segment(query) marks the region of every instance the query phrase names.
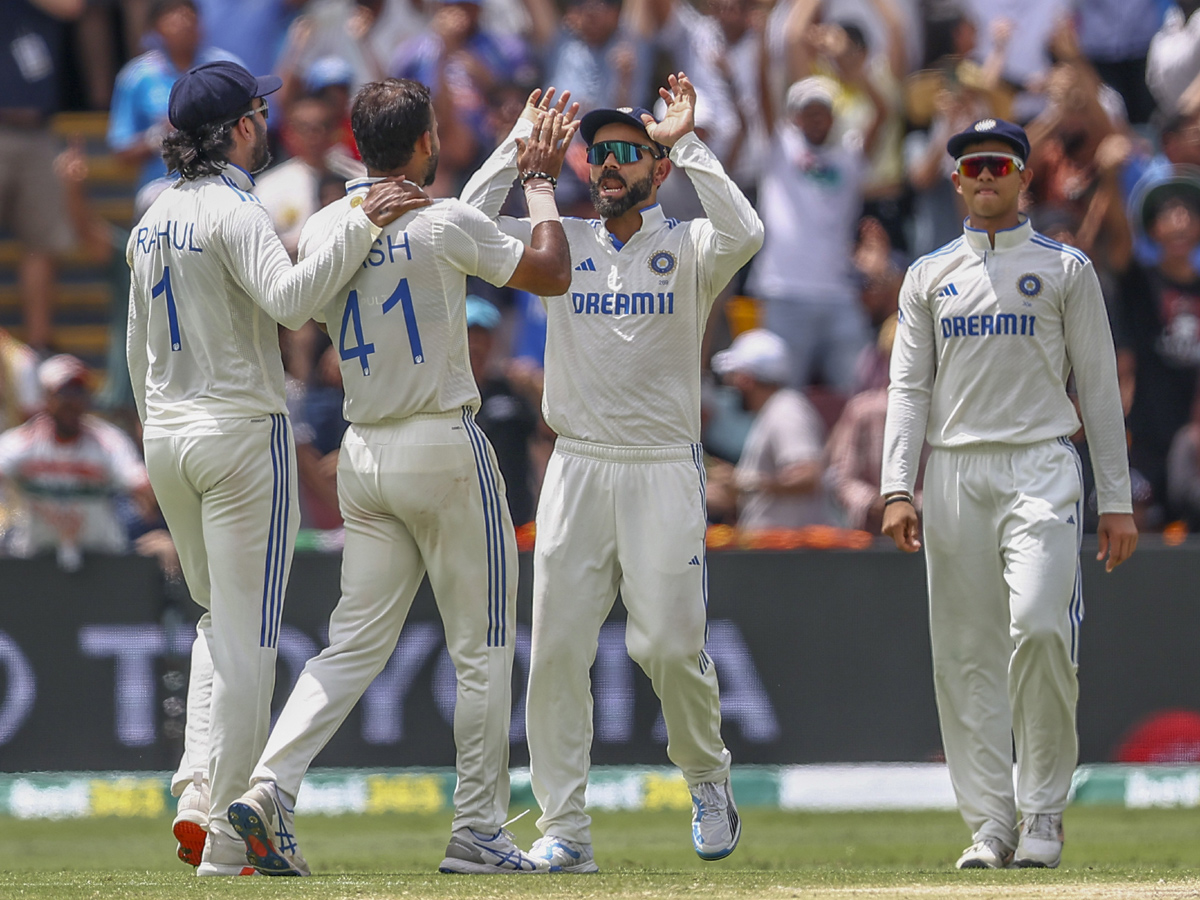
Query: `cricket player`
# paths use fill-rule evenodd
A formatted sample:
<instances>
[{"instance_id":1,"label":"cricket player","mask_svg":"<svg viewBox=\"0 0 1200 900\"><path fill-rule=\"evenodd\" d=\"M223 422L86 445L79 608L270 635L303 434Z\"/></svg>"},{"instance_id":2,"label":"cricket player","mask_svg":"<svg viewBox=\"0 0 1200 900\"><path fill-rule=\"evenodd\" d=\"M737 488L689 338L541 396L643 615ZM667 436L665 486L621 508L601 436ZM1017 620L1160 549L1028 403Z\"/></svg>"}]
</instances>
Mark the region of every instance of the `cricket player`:
<instances>
[{"instance_id":1,"label":"cricket player","mask_svg":"<svg viewBox=\"0 0 1200 900\"><path fill-rule=\"evenodd\" d=\"M247 856L263 875L309 875L295 840L293 808L309 765L391 657L417 589L428 571L458 679L454 724L458 777L452 834L440 871L477 874L545 872L550 867L522 853L503 826L510 799L508 765L518 563L514 532L494 451L474 419L481 400L470 368L466 318L466 276L537 293L561 294L570 285L570 256L554 198L555 180L577 123L560 108L544 112L519 151L518 164L533 226L531 246L505 234L482 212L457 200L442 201L388 225L347 287L321 313L340 352L348 427L339 459L338 491L345 532L341 598L329 621L329 647L307 663L275 726L247 793L229 808L229 820L245 841ZM429 89L416 81L391 79L363 87L354 101L351 127L370 177L348 182L348 196L312 217L300 237L302 259L344 228L372 183L390 176L428 185L434 180L440 144Z\"/></svg>"},{"instance_id":2,"label":"cricket player","mask_svg":"<svg viewBox=\"0 0 1200 900\"><path fill-rule=\"evenodd\" d=\"M752 207L694 131L695 89L681 72L660 92L668 107L661 123L644 110L595 109L582 118L580 130L588 146L591 197L600 219L564 219L574 272L569 292L544 294L547 322L544 418L559 436L546 473L536 517L532 659L526 706L533 789L543 813L532 855L567 873L596 871L585 799L593 724L589 671L597 651L599 631L620 590L628 615L625 641L631 657L646 671L660 700L668 733L668 756L683 771L694 800L693 842L702 859L722 859L735 849L742 830L729 784L730 756L721 739L717 676L707 652L704 478L700 435L700 344L712 303L731 277L762 245L763 227ZM462 195L495 214L514 175L512 137L529 127L526 115ZM684 223L666 217L656 201L657 190L676 164L687 172L709 217ZM505 227L528 238L529 222L503 219Z\"/></svg>"},{"instance_id":3,"label":"cricket player","mask_svg":"<svg viewBox=\"0 0 1200 900\"><path fill-rule=\"evenodd\" d=\"M184 755L171 787L181 801L173 829L180 842L179 855L202 875L248 874L243 843L225 820L226 807L244 792L267 736L281 611L297 527L295 457L286 407L276 322L296 328L327 303L360 267L384 224L429 200L394 181L378 184L303 265L294 268L264 209L249 191L268 160L265 97L282 86L277 76L257 78L237 64L221 61L194 67L170 91L169 118L176 130L164 141L164 160L181 179L157 199L134 229L126 249L132 272L127 351L136 404L144 427L144 450L149 478L174 540L192 598L204 609L193 646Z\"/></svg>"},{"instance_id":4,"label":"cricket player","mask_svg":"<svg viewBox=\"0 0 1200 900\"><path fill-rule=\"evenodd\" d=\"M948 151L957 163L951 179L969 211L962 236L910 266L900 296L899 324L892 357L881 486L885 504L882 531L909 553L921 547L912 499L923 440L932 445L924 482L924 527L935 685L946 759L960 810L975 841L957 861L958 868L1057 867L1063 850L1062 818L1077 757L1076 719L1079 630L1083 614L1079 561L1083 498L1080 461L1070 438L1081 424L1065 384L1073 371L1096 478L1099 503L1099 560L1107 556L1108 572L1128 558L1137 545L1113 342L1096 273L1085 254L1036 233L1018 209L1018 195L1030 180L1028 139L1021 127L987 118L949 139ZM1015 797L1012 766L1014 742L1017 768Z\"/></svg>"}]
</instances>

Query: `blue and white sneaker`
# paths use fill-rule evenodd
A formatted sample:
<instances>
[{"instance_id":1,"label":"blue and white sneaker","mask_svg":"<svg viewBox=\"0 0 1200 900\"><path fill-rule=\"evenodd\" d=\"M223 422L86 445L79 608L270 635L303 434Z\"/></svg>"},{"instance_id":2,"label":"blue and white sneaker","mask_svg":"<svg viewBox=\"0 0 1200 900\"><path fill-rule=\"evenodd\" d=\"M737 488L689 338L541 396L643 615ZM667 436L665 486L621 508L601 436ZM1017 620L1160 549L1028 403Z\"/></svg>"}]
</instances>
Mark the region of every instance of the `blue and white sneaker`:
<instances>
[{"instance_id":1,"label":"blue and white sneaker","mask_svg":"<svg viewBox=\"0 0 1200 900\"><path fill-rule=\"evenodd\" d=\"M240 798L230 805L227 814L230 823L244 842L247 860L263 875L282 876L310 876L308 864L299 851L294 832L294 810L285 804L274 782L266 781L255 784Z\"/></svg>"},{"instance_id":2,"label":"blue and white sneaker","mask_svg":"<svg viewBox=\"0 0 1200 900\"><path fill-rule=\"evenodd\" d=\"M539 862L547 862L550 873L594 873L599 871L593 855L592 845L588 843L579 843L551 835L547 835L538 839L531 848L529 855Z\"/></svg>"},{"instance_id":3,"label":"blue and white sneaker","mask_svg":"<svg viewBox=\"0 0 1200 900\"><path fill-rule=\"evenodd\" d=\"M470 828L462 828L454 831L446 850L446 856L438 868L440 872L450 874L536 874L550 871L549 864L543 860L539 861L521 851L513 841L512 834L503 828L491 835L478 832Z\"/></svg>"},{"instance_id":4,"label":"blue and white sneaker","mask_svg":"<svg viewBox=\"0 0 1200 900\"><path fill-rule=\"evenodd\" d=\"M733 852L740 839L741 825L728 778L720 783L700 783L690 787L693 804L692 830L694 847L699 857L707 861L723 859Z\"/></svg>"}]
</instances>

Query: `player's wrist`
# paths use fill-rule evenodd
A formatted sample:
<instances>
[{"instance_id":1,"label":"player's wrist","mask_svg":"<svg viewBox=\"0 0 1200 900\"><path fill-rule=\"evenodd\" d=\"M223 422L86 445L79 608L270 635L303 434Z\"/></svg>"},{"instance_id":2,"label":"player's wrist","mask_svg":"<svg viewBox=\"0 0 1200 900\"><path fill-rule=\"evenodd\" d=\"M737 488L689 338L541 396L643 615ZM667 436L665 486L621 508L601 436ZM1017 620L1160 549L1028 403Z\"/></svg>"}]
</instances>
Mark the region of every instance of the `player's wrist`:
<instances>
[{"instance_id":1,"label":"player's wrist","mask_svg":"<svg viewBox=\"0 0 1200 900\"><path fill-rule=\"evenodd\" d=\"M884 496L884 508L897 503L908 503L910 506L914 504L913 496L907 492L893 492L889 493Z\"/></svg>"}]
</instances>

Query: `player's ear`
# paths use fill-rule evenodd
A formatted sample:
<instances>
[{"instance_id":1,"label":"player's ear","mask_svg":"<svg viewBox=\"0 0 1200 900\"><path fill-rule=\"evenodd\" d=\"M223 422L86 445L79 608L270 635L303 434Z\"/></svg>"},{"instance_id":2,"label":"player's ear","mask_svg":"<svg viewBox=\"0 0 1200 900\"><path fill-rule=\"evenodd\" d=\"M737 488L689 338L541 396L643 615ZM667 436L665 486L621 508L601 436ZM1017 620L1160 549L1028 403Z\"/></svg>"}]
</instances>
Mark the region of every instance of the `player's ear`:
<instances>
[{"instance_id":1,"label":"player's ear","mask_svg":"<svg viewBox=\"0 0 1200 900\"><path fill-rule=\"evenodd\" d=\"M962 194L962 190L960 182L960 178L958 172L956 171L951 173L951 181L955 188L956 192L960 195Z\"/></svg>"},{"instance_id":2,"label":"player's ear","mask_svg":"<svg viewBox=\"0 0 1200 900\"><path fill-rule=\"evenodd\" d=\"M655 162L653 177L653 184L657 187L663 183L672 170L672 165L669 159L665 155Z\"/></svg>"},{"instance_id":3,"label":"player's ear","mask_svg":"<svg viewBox=\"0 0 1200 900\"><path fill-rule=\"evenodd\" d=\"M421 151L424 155L428 156L432 155L433 144L432 131L428 130L421 134L417 142L416 148Z\"/></svg>"},{"instance_id":4,"label":"player's ear","mask_svg":"<svg viewBox=\"0 0 1200 900\"><path fill-rule=\"evenodd\" d=\"M1027 163L1025 167L1020 173L1020 178L1022 190L1028 189L1028 188L1033 176L1033 172Z\"/></svg>"}]
</instances>

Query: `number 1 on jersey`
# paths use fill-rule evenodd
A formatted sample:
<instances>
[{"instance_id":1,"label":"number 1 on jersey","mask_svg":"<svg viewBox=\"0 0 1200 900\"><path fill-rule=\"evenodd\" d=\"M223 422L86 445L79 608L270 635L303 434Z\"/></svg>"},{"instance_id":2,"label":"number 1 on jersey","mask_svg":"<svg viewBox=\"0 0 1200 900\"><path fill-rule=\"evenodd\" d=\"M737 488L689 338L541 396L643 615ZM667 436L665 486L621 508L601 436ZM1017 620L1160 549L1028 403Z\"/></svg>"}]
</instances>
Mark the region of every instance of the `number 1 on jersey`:
<instances>
[{"instance_id":1,"label":"number 1 on jersey","mask_svg":"<svg viewBox=\"0 0 1200 900\"><path fill-rule=\"evenodd\" d=\"M169 266L164 266L162 279L152 288L152 298L157 298L161 295L165 294L171 346L172 351L181 351L181 341L179 329L176 305L171 285Z\"/></svg>"},{"instance_id":2,"label":"number 1 on jersey","mask_svg":"<svg viewBox=\"0 0 1200 900\"><path fill-rule=\"evenodd\" d=\"M412 356L414 364L420 364L424 362L423 352L415 314L412 296L406 278L402 278L393 292L382 306L382 312L386 315L399 301L402 306L403 315L409 339Z\"/></svg>"}]
</instances>

